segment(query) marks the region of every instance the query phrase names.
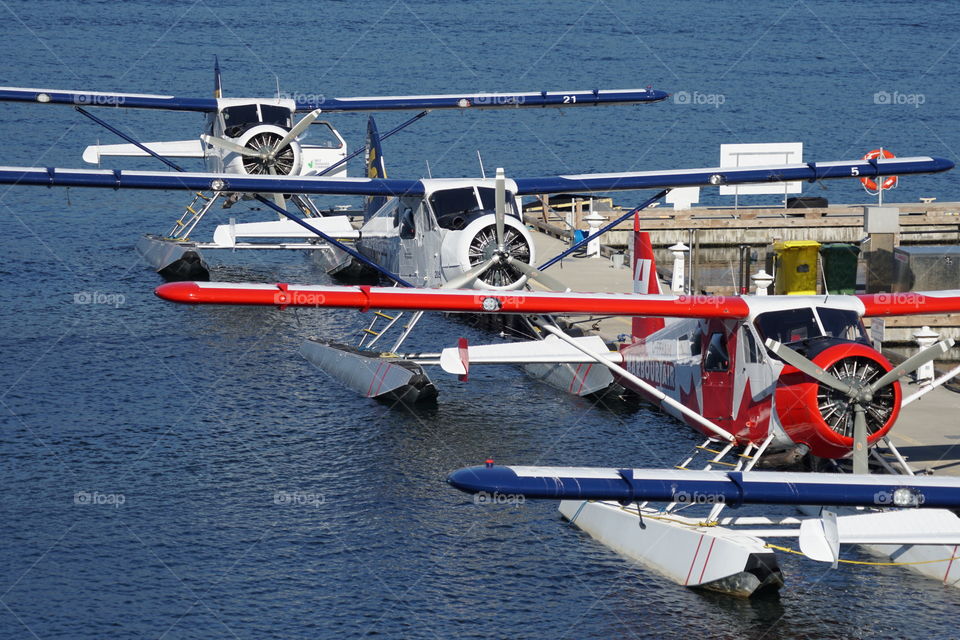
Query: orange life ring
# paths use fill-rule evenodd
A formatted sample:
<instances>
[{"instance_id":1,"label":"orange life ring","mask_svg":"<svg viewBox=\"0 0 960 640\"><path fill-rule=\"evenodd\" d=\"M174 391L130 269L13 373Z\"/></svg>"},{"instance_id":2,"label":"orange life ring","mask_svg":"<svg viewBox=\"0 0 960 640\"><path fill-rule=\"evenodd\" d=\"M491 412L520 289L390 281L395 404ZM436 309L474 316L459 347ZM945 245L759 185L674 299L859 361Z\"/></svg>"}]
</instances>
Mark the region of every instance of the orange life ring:
<instances>
[{"instance_id":1,"label":"orange life ring","mask_svg":"<svg viewBox=\"0 0 960 640\"><path fill-rule=\"evenodd\" d=\"M863 160L877 159L881 157L885 159L890 159L895 157L893 153L886 149L874 149L863 156ZM898 180L898 176L888 176L883 181L880 189L885 190L893 188L897 185ZM875 180L868 177L862 177L861 182L868 191L878 192L878 188Z\"/></svg>"}]
</instances>

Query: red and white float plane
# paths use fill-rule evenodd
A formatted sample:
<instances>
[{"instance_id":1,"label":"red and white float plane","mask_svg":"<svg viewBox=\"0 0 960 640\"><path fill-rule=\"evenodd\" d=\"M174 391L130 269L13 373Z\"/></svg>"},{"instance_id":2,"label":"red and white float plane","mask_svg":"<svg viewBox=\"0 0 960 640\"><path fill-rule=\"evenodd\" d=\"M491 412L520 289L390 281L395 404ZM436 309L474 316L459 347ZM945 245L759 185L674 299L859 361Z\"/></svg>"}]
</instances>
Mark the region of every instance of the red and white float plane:
<instances>
[{"instance_id":1,"label":"red and white float plane","mask_svg":"<svg viewBox=\"0 0 960 640\"><path fill-rule=\"evenodd\" d=\"M480 314L579 315L634 315L634 340L614 352L596 346L597 340L571 337L550 321L537 321L555 340L445 349L439 361L447 371L464 376L472 364L592 364L609 368L618 382L705 434L708 439L674 470L486 466L463 469L450 475L449 483L469 493L559 500L562 514L602 543L661 572L680 584L747 596L782 586L783 576L767 538L798 538L800 550L812 559L837 563L841 543L856 543L947 584L960 586L960 517L942 507L960 507L960 479L917 477L887 438L905 401L898 379L951 348L952 341L942 341L896 367L868 343L861 318L960 311L960 290L897 294L801 296L708 296L491 291L200 283L170 283L156 289L160 297L178 302L467 312ZM808 454L831 461L852 456L854 474L753 471L758 462L785 463ZM831 505L813 518L770 518L762 516L720 517L726 505L757 504ZM646 234L638 234L636 273L647 277L643 285L656 292L656 270ZM869 476L868 450L885 476ZM670 502L666 509L648 506L655 501ZM881 444L893 457L879 456ZM707 458L696 471L697 455Z\"/></svg>"}]
</instances>

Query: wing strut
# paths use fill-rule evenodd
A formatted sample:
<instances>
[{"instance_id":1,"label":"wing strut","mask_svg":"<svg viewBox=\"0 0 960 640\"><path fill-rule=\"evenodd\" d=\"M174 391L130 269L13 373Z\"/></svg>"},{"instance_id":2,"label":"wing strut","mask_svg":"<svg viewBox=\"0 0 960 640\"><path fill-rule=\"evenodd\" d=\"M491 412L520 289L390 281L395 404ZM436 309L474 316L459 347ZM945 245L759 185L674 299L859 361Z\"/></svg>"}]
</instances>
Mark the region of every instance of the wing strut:
<instances>
[{"instance_id":1,"label":"wing strut","mask_svg":"<svg viewBox=\"0 0 960 640\"><path fill-rule=\"evenodd\" d=\"M541 265L537 269L541 271L551 266L573 252L586 245L591 241L610 230L623 221L628 219L640 211L645 209L668 194L671 189L664 189L635 208L611 222L601 228L596 232L587 236L564 251Z\"/></svg>"},{"instance_id":2,"label":"wing strut","mask_svg":"<svg viewBox=\"0 0 960 640\"><path fill-rule=\"evenodd\" d=\"M305 228L327 242L400 285L409 288L413 285L370 259L313 226L300 217L293 214L260 194L254 193L254 198L264 205L273 209L278 213ZM81 113L142 150L161 161L178 172L185 172L183 168L170 160L161 156L130 136L77 106L76 109ZM411 123L421 116L417 116L401 126Z\"/></svg>"},{"instance_id":3,"label":"wing strut","mask_svg":"<svg viewBox=\"0 0 960 640\"><path fill-rule=\"evenodd\" d=\"M616 375L624 378L641 388L647 393L655 398L662 404L670 406L707 429L721 439L733 443L737 440L729 433L708 419L671 398L624 368L599 354L594 353L584 347L556 326L545 322L537 322L540 327L587 355L600 364L608 368Z\"/></svg>"}]
</instances>

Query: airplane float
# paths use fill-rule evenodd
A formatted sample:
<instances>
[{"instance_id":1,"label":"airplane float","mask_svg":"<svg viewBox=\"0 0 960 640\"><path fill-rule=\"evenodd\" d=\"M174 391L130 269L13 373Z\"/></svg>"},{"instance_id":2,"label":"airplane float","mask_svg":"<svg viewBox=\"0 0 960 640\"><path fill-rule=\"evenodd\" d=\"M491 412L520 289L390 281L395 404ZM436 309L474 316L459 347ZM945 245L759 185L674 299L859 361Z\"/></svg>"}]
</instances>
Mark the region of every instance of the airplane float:
<instances>
[{"instance_id":1,"label":"airplane float","mask_svg":"<svg viewBox=\"0 0 960 640\"><path fill-rule=\"evenodd\" d=\"M471 363L591 363L609 369L620 383L705 433L707 440L679 466L682 472L660 471L504 468L458 472L450 482L469 491L510 491L533 497L562 499L561 512L604 544L660 570L681 584L745 595L779 587L783 580L772 549L759 537L801 537L801 547L811 558L838 560L839 543L860 543L951 584L959 584L960 519L944 509L885 510L838 514L826 510L814 520L733 517L720 519L723 508L746 502L803 502L816 505L864 505L863 493L874 487L874 506L956 506L956 483L917 478L886 437L905 403L897 380L950 346L941 342L896 368L866 343L861 317L960 312L960 291L846 296L706 296L438 289L177 282L157 288L160 298L187 303L290 306L535 315L542 330L558 338L547 352L543 342L511 345L509 355L496 357L465 344L435 356L445 369L466 377ZM726 169L720 168L528 178L480 180L470 186L493 187L498 228L504 224L507 196L575 191L603 191L931 173L950 170L954 163L940 158L917 157ZM429 206L428 189L463 188L463 181L147 172L0 167L0 184L266 193L351 194L418 199L419 208ZM416 389L422 371L417 360L371 353L365 365L353 351L326 345L342 362L327 369L342 381L375 397L386 387L401 397ZM599 350L564 333L551 317L583 313L635 316L634 340L617 351ZM762 458L774 463L792 460L805 451L829 461L853 456L855 475L802 476L812 487L798 493L799 478L766 475L753 486L770 485L768 498L744 488L758 477L753 469ZM468 287L488 269L517 263L502 247L503 231L497 230L497 247L453 284ZM706 472L721 464L732 469L723 477L694 475L695 456L707 455ZM897 479L865 480L869 457ZM651 251L637 251L639 271L655 278ZM639 477L673 487L670 493L633 486ZM841 497L851 483L867 484L854 500ZM686 509L706 504L710 512L695 518ZM881 441L893 454L892 462L876 451ZM652 509L646 501L671 500L665 509ZM527 264L528 276L544 282L544 274ZM630 485L629 493L613 491L617 481ZM553 493L532 489L554 481ZM725 492L716 487L723 483L737 485ZM954 498L933 498L949 491Z\"/></svg>"},{"instance_id":2,"label":"airplane float","mask_svg":"<svg viewBox=\"0 0 960 640\"><path fill-rule=\"evenodd\" d=\"M573 107L660 102L668 97L667 92L650 89L461 94L332 98L313 93L278 94L276 98L223 98L219 63L214 64L214 96L210 98L7 87L0 87L0 101L69 105L128 142L124 144L87 146L82 159L99 165L103 157L155 157L174 169L182 170L168 158L203 159L207 171L240 176L257 175L346 177L346 162L360 152L348 154L345 139L321 114L342 112L415 110L421 113L383 135L387 138L434 110L462 110L549 107ZM318 234L348 241L358 236L347 215L323 212L302 193L271 193L272 207L261 195L253 198L279 214L278 220L221 224L214 229L212 242L197 242L190 239L197 226L218 201L226 208L254 194L196 189L190 203L166 235L147 234L136 243L142 259L169 280L209 280L209 270L201 251L220 249L286 249L307 250L323 256L320 261L343 269L350 264L334 252L330 242L318 242ZM142 143L87 111L86 107L109 107L196 112L206 115L203 132L197 139ZM300 215L311 219L310 229L285 216L288 201ZM296 113L307 114L295 121ZM518 226L511 224L511 235Z\"/></svg>"}]
</instances>

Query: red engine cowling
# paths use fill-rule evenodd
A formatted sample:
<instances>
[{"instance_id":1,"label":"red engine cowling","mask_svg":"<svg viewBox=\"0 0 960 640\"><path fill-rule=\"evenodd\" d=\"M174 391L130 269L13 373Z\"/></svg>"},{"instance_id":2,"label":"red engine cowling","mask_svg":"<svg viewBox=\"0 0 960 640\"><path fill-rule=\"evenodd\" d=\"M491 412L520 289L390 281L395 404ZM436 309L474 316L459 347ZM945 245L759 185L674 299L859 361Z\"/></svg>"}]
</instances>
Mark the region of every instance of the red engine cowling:
<instances>
[{"instance_id":1,"label":"red engine cowling","mask_svg":"<svg viewBox=\"0 0 960 640\"><path fill-rule=\"evenodd\" d=\"M811 379L793 366L786 365L780 374L775 397L776 410L781 424L787 434L794 442L806 444L813 455L829 458L839 458L848 454L853 446L853 431L854 409L846 395ZM859 382L870 383L892 369L891 363L874 349L859 343L840 343L828 347L813 357L812 361L830 374L849 384ZM865 406L869 445L887 434L897 419L901 400L901 389L898 381L879 390Z\"/></svg>"}]
</instances>

